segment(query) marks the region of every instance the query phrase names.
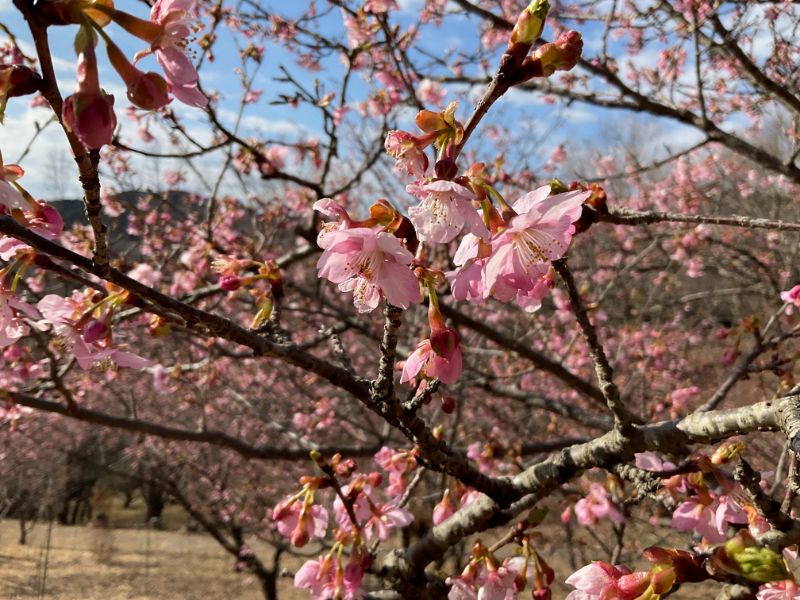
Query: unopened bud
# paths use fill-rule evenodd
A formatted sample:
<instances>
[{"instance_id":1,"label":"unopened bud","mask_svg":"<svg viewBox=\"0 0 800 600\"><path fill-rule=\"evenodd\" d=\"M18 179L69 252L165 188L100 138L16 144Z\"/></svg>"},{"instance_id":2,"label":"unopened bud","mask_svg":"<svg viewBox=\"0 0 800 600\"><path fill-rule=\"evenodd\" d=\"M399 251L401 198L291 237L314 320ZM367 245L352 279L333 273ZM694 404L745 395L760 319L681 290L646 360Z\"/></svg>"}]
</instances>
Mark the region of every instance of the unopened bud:
<instances>
[{"instance_id":1,"label":"unopened bud","mask_svg":"<svg viewBox=\"0 0 800 600\"><path fill-rule=\"evenodd\" d=\"M156 110L165 106L169 103L168 87L164 78L156 72L149 72L143 73L133 82L128 86L127 96L130 101L135 105L145 110Z\"/></svg>"},{"instance_id":2,"label":"unopened bud","mask_svg":"<svg viewBox=\"0 0 800 600\"><path fill-rule=\"evenodd\" d=\"M759 546L748 530L743 529L721 546L715 548L710 559L710 565L714 570L741 576L755 582L763 583L785 579L789 576L782 555L769 548Z\"/></svg>"},{"instance_id":3,"label":"unopened bud","mask_svg":"<svg viewBox=\"0 0 800 600\"><path fill-rule=\"evenodd\" d=\"M529 45L536 41L540 36L544 27L544 23L550 8L548 0L533 0L520 14L512 32L509 43L509 47L515 44L525 44Z\"/></svg>"},{"instance_id":4,"label":"unopened bud","mask_svg":"<svg viewBox=\"0 0 800 600\"><path fill-rule=\"evenodd\" d=\"M19 64L11 65L0 65L0 97L14 97L32 94L39 90L42 84L42 79L32 68Z\"/></svg>"},{"instance_id":5,"label":"unopened bud","mask_svg":"<svg viewBox=\"0 0 800 600\"><path fill-rule=\"evenodd\" d=\"M449 414L453 413L456 407L456 401L454 397L450 395L443 395L441 404L442 410L445 414Z\"/></svg>"},{"instance_id":6,"label":"unopened bud","mask_svg":"<svg viewBox=\"0 0 800 600\"><path fill-rule=\"evenodd\" d=\"M739 456L744 449L744 443L741 441L730 442L730 441L723 444L715 450L711 457L711 463L715 465L720 465L735 459Z\"/></svg>"},{"instance_id":7,"label":"unopened bud","mask_svg":"<svg viewBox=\"0 0 800 600\"><path fill-rule=\"evenodd\" d=\"M551 75L556 71L568 71L574 68L581 56L583 45L581 34L575 31L568 31L561 34L555 42L546 44L537 49L533 55L533 57L541 62L542 74L546 77Z\"/></svg>"},{"instance_id":8,"label":"unopened bud","mask_svg":"<svg viewBox=\"0 0 800 600\"><path fill-rule=\"evenodd\" d=\"M236 275L225 275L220 278L219 285L222 290L231 292L237 290L241 287L242 283L242 279Z\"/></svg>"},{"instance_id":9,"label":"unopened bud","mask_svg":"<svg viewBox=\"0 0 800 600\"><path fill-rule=\"evenodd\" d=\"M455 161L449 158L444 158L444 159L437 161L435 165L435 173L438 178L448 180L452 180L458 172L458 168Z\"/></svg>"},{"instance_id":10,"label":"unopened bud","mask_svg":"<svg viewBox=\"0 0 800 600\"><path fill-rule=\"evenodd\" d=\"M436 354L450 360L460 343L460 336L455 330L445 327L445 328L431 334L430 341L431 347Z\"/></svg>"},{"instance_id":11,"label":"unopened bud","mask_svg":"<svg viewBox=\"0 0 800 600\"><path fill-rule=\"evenodd\" d=\"M297 547L301 547L308 543L309 539L309 535L306 529L300 527L300 523L298 526L292 533L290 541L293 546Z\"/></svg>"}]
</instances>

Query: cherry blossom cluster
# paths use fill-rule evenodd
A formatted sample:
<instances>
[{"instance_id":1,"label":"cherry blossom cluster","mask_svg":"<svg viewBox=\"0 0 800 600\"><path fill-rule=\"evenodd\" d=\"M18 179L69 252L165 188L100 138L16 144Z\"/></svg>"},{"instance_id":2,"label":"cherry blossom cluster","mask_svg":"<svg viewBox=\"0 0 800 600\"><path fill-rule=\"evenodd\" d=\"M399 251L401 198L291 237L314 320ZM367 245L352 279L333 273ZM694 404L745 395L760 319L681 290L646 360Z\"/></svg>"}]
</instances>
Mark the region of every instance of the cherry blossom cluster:
<instances>
[{"instance_id":1,"label":"cherry blossom cluster","mask_svg":"<svg viewBox=\"0 0 800 600\"><path fill-rule=\"evenodd\" d=\"M451 585L447 600L515 600L527 588L534 600L549 600L553 598L550 586L555 578L555 572L532 546L528 536L523 533L528 524L522 522L518 527L519 532L515 537L515 541L518 545L518 553L499 562L491 549L486 547L478 540L473 545L470 561L459 575L449 577L446 582Z\"/></svg>"},{"instance_id":2,"label":"cherry blossom cluster","mask_svg":"<svg viewBox=\"0 0 800 600\"><path fill-rule=\"evenodd\" d=\"M389 485L384 493L392 500L383 501L379 489L385 477L379 472L357 473L355 461L335 455L329 462L314 452L313 457L325 475L320 477L304 476L300 481L303 489L278 503L272 513L272 518L280 534L289 539L294 546L301 547L314 538L323 539L328 533L329 515L327 509L315 502L317 490L334 489L336 496L332 504L335 527L332 533L333 543L329 551L317 560L309 560L295 573L295 587L308 589L313 598L334 598L353 599L362 597L363 593L361 587L365 572L372 563L374 555L367 545L387 541L392 531L409 525L413 520L412 513L398 503L409 484L407 474L416 469L416 460L410 453L393 451L383 447L375 456L375 460L389 475ZM347 554L346 561L343 555L346 548Z\"/></svg>"}]
</instances>

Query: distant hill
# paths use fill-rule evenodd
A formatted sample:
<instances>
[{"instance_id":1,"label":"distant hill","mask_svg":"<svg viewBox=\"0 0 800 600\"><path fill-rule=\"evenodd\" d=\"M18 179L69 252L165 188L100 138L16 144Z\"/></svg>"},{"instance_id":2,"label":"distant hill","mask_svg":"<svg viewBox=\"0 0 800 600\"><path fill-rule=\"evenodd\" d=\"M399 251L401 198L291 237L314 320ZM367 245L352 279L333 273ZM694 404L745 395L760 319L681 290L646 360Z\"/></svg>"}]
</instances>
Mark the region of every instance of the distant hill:
<instances>
[{"instance_id":1,"label":"distant hill","mask_svg":"<svg viewBox=\"0 0 800 600\"><path fill-rule=\"evenodd\" d=\"M118 217L111 217L105 214L102 217L108 229L108 235L111 252L118 254L136 254L136 249L139 243L138 237L128 234L129 217L132 211L136 211L139 200L147 196L151 196L159 199L162 207L167 204L169 213L178 218L186 216L188 205L186 199L190 193L178 190L158 193L131 190L116 194L112 197L126 209ZM75 225L87 225L87 221L82 200L78 199L63 199L48 202L61 213L66 229Z\"/></svg>"}]
</instances>

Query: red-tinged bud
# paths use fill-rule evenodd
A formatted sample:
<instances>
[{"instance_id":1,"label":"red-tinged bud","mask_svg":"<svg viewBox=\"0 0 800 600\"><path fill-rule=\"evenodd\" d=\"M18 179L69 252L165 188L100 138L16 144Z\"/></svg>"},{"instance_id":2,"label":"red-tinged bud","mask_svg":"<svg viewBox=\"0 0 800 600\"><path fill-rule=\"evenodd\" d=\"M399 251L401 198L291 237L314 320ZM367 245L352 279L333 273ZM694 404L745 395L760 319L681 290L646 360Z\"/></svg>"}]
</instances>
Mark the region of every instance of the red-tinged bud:
<instances>
[{"instance_id":1,"label":"red-tinged bud","mask_svg":"<svg viewBox=\"0 0 800 600\"><path fill-rule=\"evenodd\" d=\"M533 600L552 600L552 592L550 588L544 589L536 589L532 590L532 596Z\"/></svg>"},{"instance_id":2,"label":"red-tinged bud","mask_svg":"<svg viewBox=\"0 0 800 600\"><path fill-rule=\"evenodd\" d=\"M108 39L106 45L107 54L112 65L126 84L128 99L135 105L145 110L155 110L161 108L170 102L167 84L163 77L156 73L145 73L135 67L118 47Z\"/></svg>"},{"instance_id":3,"label":"red-tinged bud","mask_svg":"<svg viewBox=\"0 0 800 600\"><path fill-rule=\"evenodd\" d=\"M111 141L117 122L113 108L114 97L103 92L100 88L96 57L92 43L85 43L79 55L77 69L78 84L76 93L65 99L61 116L64 124L88 149L99 149Z\"/></svg>"},{"instance_id":4,"label":"red-tinged bud","mask_svg":"<svg viewBox=\"0 0 800 600\"><path fill-rule=\"evenodd\" d=\"M100 92L95 94L78 92L65 99L62 114L62 119L67 128L74 133L80 142L90 149L98 149L111 142L117 123L116 116L113 109L114 101L114 96Z\"/></svg>"},{"instance_id":5,"label":"red-tinged bud","mask_svg":"<svg viewBox=\"0 0 800 600\"><path fill-rule=\"evenodd\" d=\"M84 327L83 334L83 338L85 342L90 343L96 342L109 336L109 329L106 323L98 320L92 320Z\"/></svg>"},{"instance_id":6,"label":"red-tinged bud","mask_svg":"<svg viewBox=\"0 0 800 600\"><path fill-rule=\"evenodd\" d=\"M219 283L220 289L230 292L238 290L242 285L242 278L237 275L225 275L220 278Z\"/></svg>"},{"instance_id":7,"label":"red-tinged bud","mask_svg":"<svg viewBox=\"0 0 800 600\"><path fill-rule=\"evenodd\" d=\"M648 572L635 572L620 577L617 581L617 587L622 597L627 598L636 598L645 593L650 585L651 574Z\"/></svg>"},{"instance_id":8,"label":"red-tinged bud","mask_svg":"<svg viewBox=\"0 0 800 600\"><path fill-rule=\"evenodd\" d=\"M367 480L370 485L375 488L379 487L383 482L383 475L379 472L373 472L368 475Z\"/></svg>"},{"instance_id":9,"label":"red-tinged bud","mask_svg":"<svg viewBox=\"0 0 800 600\"><path fill-rule=\"evenodd\" d=\"M456 162L449 158L444 158L444 159L437 161L434 168L436 177L440 179L451 180L455 177L458 172L458 168Z\"/></svg>"},{"instance_id":10,"label":"red-tinged bud","mask_svg":"<svg viewBox=\"0 0 800 600\"><path fill-rule=\"evenodd\" d=\"M302 515L297 527L293 531L290 540L292 545L296 547L302 547L307 544L310 538L307 529L303 526L300 525L304 522L303 521Z\"/></svg>"},{"instance_id":11,"label":"red-tinged bud","mask_svg":"<svg viewBox=\"0 0 800 600\"><path fill-rule=\"evenodd\" d=\"M456 401L454 397L450 395L443 395L441 405L442 411L446 414L451 414L455 411L456 405Z\"/></svg>"},{"instance_id":12,"label":"red-tinged bud","mask_svg":"<svg viewBox=\"0 0 800 600\"><path fill-rule=\"evenodd\" d=\"M544 27L545 20L549 11L550 6L547 0L533 0L520 14L516 22L509 40L509 48L515 44L523 44L530 45L540 37Z\"/></svg>"},{"instance_id":13,"label":"red-tinged bud","mask_svg":"<svg viewBox=\"0 0 800 600\"><path fill-rule=\"evenodd\" d=\"M460 337L457 331L447 327L438 331L431 333L430 341L431 347L436 354L449 360L460 346Z\"/></svg>"},{"instance_id":14,"label":"red-tinged bud","mask_svg":"<svg viewBox=\"0 0 800 600\"><path fill-rule=\"evenodd\" d=\"M42 78L32 68L19 64L11 65L0 65L0 120L2 120L3 112L8 98L22 96L32 94L40 90L43 82Z\"/></svg>"},{"instance_id":15,"label":"red-tinged bud","mask_svg":"<svg viewBox=\"0 0 800 600\"><path fill-rule=\"evenodd\" d=\"M127 95L129 100L135 105L145 110L157 110L167 105L171 100L168 94L168 87L165 79L157 73L153 72L144 73L139 70L139 76L133 83L129 85Z\"/></svg>"},{"instance_id":16,"label":"red-tinged bud","mask_svg":"<svg viewBox=\"0 0 800 600\"><path fill-rule=\"evenodd\" d=\"M542 74L546 77L551 75L556 71L568 71L574 68L581 56L583 45L581 34L574 31L568 31L561 34L555 42L543 45L534 52L533 57L541 62Z\"/></svg>"}]
</instances>

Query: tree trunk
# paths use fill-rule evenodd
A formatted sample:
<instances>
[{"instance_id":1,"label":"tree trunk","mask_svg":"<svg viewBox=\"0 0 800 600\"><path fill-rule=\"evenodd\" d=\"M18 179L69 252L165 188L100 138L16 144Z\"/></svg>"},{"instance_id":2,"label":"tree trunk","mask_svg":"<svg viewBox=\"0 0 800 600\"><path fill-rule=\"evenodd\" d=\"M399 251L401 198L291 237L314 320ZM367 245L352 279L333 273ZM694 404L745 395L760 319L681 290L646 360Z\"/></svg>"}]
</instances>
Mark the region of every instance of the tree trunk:
<instances>
[{"instance_id":1,"label":"tree trunk","mask_svg":"<svg viewBox=\"0 0 800 600\"><path fill-rule=\"evenodd\" d=\"M25 545L27 541L27 534L28 530L26 524L26 519L23 512L21 513L18 520L19 522L19 545Z\"/></svg>"},{"instance_id":2,"label":"tree trunk","mask_svg":"<svg viewBox=\"0 0 800 600\"><path fill-rule=\"evenodd\" d=\"M146 505L146 510L145 521L148 523L154 523L158 526L160 526L164 509L166 504L166 497L164 491L161 486L153 482L150 482L144 486L144 498Z\"/></svg>"}]
</instances>

